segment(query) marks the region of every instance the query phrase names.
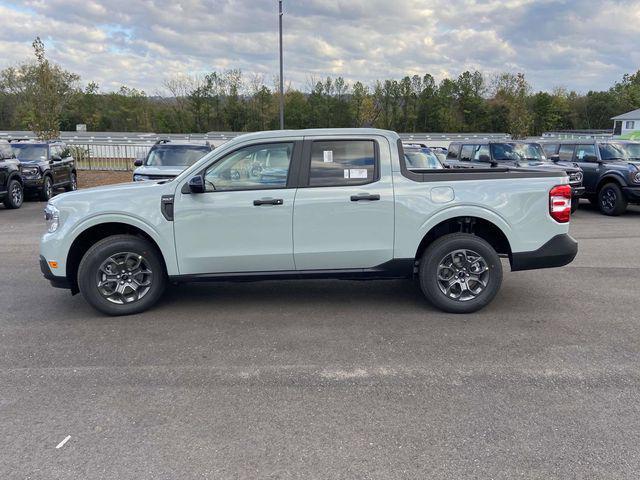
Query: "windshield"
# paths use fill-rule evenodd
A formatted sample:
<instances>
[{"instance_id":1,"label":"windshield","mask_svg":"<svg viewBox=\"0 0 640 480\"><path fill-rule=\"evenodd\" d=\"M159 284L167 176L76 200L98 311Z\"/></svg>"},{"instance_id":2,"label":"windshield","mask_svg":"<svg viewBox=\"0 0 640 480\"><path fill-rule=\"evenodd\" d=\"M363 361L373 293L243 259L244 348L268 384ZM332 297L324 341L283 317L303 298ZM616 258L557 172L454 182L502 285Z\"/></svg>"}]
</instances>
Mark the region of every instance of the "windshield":
<instances>
[{"instance_id":1,"label":"windshield","mask_svg":"<svg viewBox=\"0 0 640 480\"><path fill-rule=\"evenodd\" d=\"M12 144L11 146L14 153L17 158L22 161L39 161L47 159L47 146L24 144Z\"/></svg>"},{"instance_id":2,"label":"windshield","mask_svg":"<svg viewBox=\"0 0 640 480\"><path fill-rule=\"evenodd\" d=\"M145 164L147 166L188 166L192 165L210 151L207 147L160 147L154 149L150 152Z\"/></svg>"},{"instance_id":3,"label":"windshield","mask_svg":"<svg viewBox=\"0 0 640 480\"><path fill-rule=\"evenodd\" d=\"M640 159L640 143L609 143L605 144L600 144L599 147L600 154L603 161L611 160Z\"/></svg>"},{"instance_id":4,"label":"windshield","mask_svg":"<svg viewBox=\"0 0 640 480\"><path fill-rule=\"evenodd\" d=\"M443 169L442 165L434 153L426 149L420 149L422 150L409 151L405 151L405 157L408 169Z\"/></svg>"},{"instance_id":5,"label":"windshield","mask_svg":"<svg viewBox=\"0 0 640 480\"><path fill-rule=\"evenodd\" d=\"M499 161L525 161L546 162L547 160L541 148L538 144L520 143L495 143L491 144L492 155L494 160Z\"/></svg>"}]
</instances>

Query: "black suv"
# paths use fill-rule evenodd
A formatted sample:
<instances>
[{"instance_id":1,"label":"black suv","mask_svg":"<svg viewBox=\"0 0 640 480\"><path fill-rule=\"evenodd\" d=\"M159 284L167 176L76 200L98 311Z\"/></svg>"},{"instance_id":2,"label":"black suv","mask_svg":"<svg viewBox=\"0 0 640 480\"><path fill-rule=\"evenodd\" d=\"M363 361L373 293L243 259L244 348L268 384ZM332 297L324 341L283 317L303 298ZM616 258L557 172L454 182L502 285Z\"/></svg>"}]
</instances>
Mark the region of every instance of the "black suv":
<instances>
[{"instance_id":1,"label":"black suv","mask_svg":"<svg viewBox=\"0 0 640 480\"><path fill-rule=\"evenodd\" d=\"M77 190L77 176L75 162L68 147L64 143L57 141L52 142L24 140L11 140L11 146L15 155L20 161L25 193L37 193L42 201L47 201L52 197L55 189L63 188L67 191Z\"/></svg>"},{"instance_id":2,"label":"black suv","mask_svg":"<svg viewBox=\"0 0 640 480\"><path fill-rule=\"evenodd\" d=\"M445 166L452 168L514 167L531 170L562 170L567 174L572 191L572 204L571 211L575 212L579 205L579 198L586 192L583 183L583 172L577 164L570 162L548 160L540 144L531 142L513 141L500 141L480 140L477 141L452 142L449 147Z\"/></svg>"},{"instance_id":3,"label":"black suv","mask_svg":"<svg viewBox=\"0 0 640 480\"><path fill-rule=\"evenodd\" d=\"M619 215L625 212L628 203L640 204L640 143L636 142L609 140L564 140L560 141L542 141L543 148L550 158L559 161L569 161L574 162L581 167L584 173L585 196L606 215Z\"/></svg>"},{"instance_id":4,"label":"black suv","mask_svg":"<svg viewBox=\"0 0 640 480\"><path fill-rule=\"evenodd\" d=\"M0 199L4 204L6 208L13 209L18 208L22 205L23 199L23 181L20 172L20 163L15 157L9 144L5 141L0 141Z\"/></svg>"}]
</instances>

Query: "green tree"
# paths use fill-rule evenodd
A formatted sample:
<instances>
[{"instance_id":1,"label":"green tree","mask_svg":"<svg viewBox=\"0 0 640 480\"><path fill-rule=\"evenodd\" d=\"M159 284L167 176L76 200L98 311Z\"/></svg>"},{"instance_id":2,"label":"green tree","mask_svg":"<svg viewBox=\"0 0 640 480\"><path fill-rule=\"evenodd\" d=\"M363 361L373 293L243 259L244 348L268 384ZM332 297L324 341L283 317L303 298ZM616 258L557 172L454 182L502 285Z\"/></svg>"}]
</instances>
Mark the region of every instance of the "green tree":
<instances>
[{"instance_id":1,"label":"green tree","mask_svg":"<svg viewBox=\"0 0 640 480\"><path fill-rule=\"evenodd\" d=\"M44 44L37 36L32 45L34 50L35 60L16 67L5 69L0 76L3 90L10 92L17 99L16 113L20 123L34 132L40 139L53 139L59 136L60 124L63 111L77 91L78 75L71 73L52 63L46 58Z\"/></svg>"}]
</instances>

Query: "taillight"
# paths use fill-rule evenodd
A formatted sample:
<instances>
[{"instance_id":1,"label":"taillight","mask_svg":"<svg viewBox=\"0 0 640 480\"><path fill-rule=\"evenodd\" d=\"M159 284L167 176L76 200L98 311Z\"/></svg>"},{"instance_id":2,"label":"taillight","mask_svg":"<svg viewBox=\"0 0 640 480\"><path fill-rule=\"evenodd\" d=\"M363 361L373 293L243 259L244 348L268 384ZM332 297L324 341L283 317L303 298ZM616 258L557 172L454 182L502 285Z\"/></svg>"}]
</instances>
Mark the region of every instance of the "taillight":
<instances>
[{"instance_id":1,"label":"taillight","mask_svg":"<svg viewBox=\"0 0 640 480\"><path fill-rule=\"evenodd\" d=\"M560 185L552 188L549 193L549 212L552 218L561 223L569 222L571 211L571 201L572 191L570 185Z\"/></svg>"}]
</instances>

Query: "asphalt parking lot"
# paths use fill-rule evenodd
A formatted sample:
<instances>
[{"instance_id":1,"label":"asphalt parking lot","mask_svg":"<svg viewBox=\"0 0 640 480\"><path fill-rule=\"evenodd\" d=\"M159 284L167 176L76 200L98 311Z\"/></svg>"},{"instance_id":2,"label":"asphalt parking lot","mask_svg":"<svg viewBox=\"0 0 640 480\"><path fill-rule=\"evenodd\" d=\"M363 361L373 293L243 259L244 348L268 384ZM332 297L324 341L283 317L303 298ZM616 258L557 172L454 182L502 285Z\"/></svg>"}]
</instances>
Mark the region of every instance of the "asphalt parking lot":
<instances>
[{"instance_id":1,"label":"asphalt parking lot","mask_svg":"<svg viewBox=\"0 0 640 480\"><path fill-rule=\"evenodd\" d=\"M584 205L574 218L571 233L579 240L580 254L572 264L560 269L506 273L502 290L487 309L469 316L446 315L429 306L413 283L398 281L374 282L321 281L194 285L171 288L159 306L134 317L108 318L95 313L81 298L53 288L42 278L37 264L38 240L43 229L42 202L28 202L19 210L0 210L0 478L5 479L348 478L536 478L638 478L640 467L640 208L634 206L625 217L607 218ZM70 434L70 438L60 449L55 447Z\"/></svg>"}]
</instances>

